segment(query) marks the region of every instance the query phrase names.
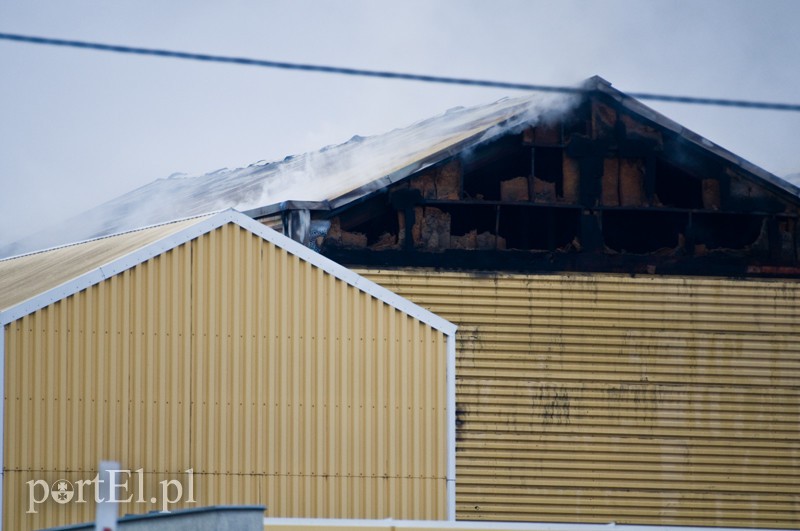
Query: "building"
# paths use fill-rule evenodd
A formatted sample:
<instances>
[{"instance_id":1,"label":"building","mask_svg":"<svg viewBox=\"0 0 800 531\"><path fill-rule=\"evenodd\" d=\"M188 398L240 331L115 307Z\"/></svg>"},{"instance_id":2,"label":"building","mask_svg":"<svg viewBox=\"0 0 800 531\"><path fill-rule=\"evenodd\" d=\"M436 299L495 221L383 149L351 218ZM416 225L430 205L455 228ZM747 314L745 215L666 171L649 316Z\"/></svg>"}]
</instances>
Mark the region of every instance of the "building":
<instances>
[{"instance_id":1,"label":"building","mask_svg":"<svg viewBox=\"0 0 800 531\"><path fill-rule=\"evenodd\" d=\"M119 476L127 485L119 498L133 497L120 508L120 514L210 505L265 504L271 515L365 518L444 519L453 503L454 433L453 409L455 326L237 212L228 211L169 223L0 261L0 357L5 374L2 495L3 529L33 529L93 520L95 487L90 483L101 460L112 458L132 473Z\"/></svg>"},{"instance_id":2,"label":"building","mask_svg":"<svg viewBox=\"0 0 800 531\"><path fill-rule=\"evenodd\" d=\"M799 189L677 124L597 78L591 78L582 96L547 102L528 97L457 110L376 137L360 138L311 154L195 178L161 180L103 205L89 219L107 219L122 227L126 212L148 213L148 198L160 196L181 213L233 203L252 217L458 325L455 400L456 462L455 517L468 520L781 528L800 528L800 345ZM103 230L86 222L80 230Z\"/></svg>"},{"instance_id":3,"label":"building","mask_svg":"<svg viewBox=\"0 0 800 531\"><path fill-rule=\"evenodd\" d=\"M779 528L800 527L800 314L798 190L640 104L595 78L583 97L566 110L533 118L513 109L498 125L418 159L405 159L408 177L325 204L298 205L281 213L288 234L307 217L310 229L294 235L328 256L458 325L456 519Z\"/></svg>"}]
</instances>

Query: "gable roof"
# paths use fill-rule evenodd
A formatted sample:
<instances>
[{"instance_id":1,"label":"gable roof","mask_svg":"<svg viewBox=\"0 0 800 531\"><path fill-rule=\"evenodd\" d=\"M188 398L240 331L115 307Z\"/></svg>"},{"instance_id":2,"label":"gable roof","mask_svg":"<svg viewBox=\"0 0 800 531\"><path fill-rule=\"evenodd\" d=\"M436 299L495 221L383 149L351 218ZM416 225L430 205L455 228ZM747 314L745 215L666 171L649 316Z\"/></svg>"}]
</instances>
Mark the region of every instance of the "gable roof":
<instances>
[{"instance_id":1,"label":"gable roof","mask_svg":"<svg viewBox=\"0 0 800 531\"><path fill-rule=\"evenodd\" d=\"M220 170L200 176L159 179L75 217L62 224L70 227L67 239L72 241L126 231L137 227L229 208L234 208L256 218L294 209L332 210L351 203L423 169L510 131L534 124L578 104L578 96L557 97L536 94L469 108L454 108L442 114L384 134L370 137L354 136L349 142L275 162L253 164L245 168ZM607 81L595 75L582 85L587 94L600 94L615 101L632 113L679 136L682 140L720 157L785 194L800 198L800 188L751 163L684 127L611 86ZM0 251L1 256L59 244L57 231L40 233Z\"/></svg>"},{"instance_id":2,"label":"gable roof","mask_svg":"<svg viewBox=\"0 0 800 531\"><path fill-rule=\"evenodd\" d=\"M234 209L185 219L11 258L0 260L0 327L55 302L89 287L228 223L233 223L362 291L448 335L455 334L455 325L273 230Z\"/></svg>"}]
</instances>

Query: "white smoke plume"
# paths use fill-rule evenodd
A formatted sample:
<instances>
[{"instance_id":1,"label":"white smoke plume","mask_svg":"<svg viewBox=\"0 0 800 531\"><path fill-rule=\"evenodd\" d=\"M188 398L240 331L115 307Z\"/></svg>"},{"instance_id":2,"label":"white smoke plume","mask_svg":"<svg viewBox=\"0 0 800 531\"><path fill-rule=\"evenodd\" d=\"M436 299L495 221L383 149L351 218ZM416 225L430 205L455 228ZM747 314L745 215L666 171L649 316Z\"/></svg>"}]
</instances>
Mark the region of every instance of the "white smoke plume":
<instances>
[{"instance_id":1,"label":"white smoke plume","mask_svg":"<svg viewBox=\"0 0 800 531\"><path fill-rule=\"evenodd\" d=\"M575 104L575 97L534 94L526 97L500 100L490 104L468 108L454 108L444 113L386 133L369 137L355 136L345 143L270 163L261 162L233 170L224 169L198 176L172 175L139 188L66 221L59 221L54 227L0 250L0 257L13 255L228 208L244 211L291 201L321 202L335 199L356 190L365 193L385 185L383 178L401 170L407 173L423 168L421 161L431 162L438 155L448 156L454 154L451 150L470 150L505 133L517 133L527 126L563 114Z\"/></svg>"}]
</instances>

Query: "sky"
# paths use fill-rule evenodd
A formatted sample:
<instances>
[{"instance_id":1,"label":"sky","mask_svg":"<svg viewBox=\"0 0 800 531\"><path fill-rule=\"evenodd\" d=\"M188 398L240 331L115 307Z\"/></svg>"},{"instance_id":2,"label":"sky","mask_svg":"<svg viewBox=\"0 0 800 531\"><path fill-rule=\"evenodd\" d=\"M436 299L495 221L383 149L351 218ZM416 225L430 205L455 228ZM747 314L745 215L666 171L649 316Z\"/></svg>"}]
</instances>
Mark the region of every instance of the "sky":
<instances>
[{"instance_id":1,"label":"sky","mask_svg":"<svg viewBox=\"0 0 800 531\"><path fill-rule=\"evenodd\" d=\"M1 0L0 32L271 60L537 84L572 85L598 74L623 91L800 103L800 0L406 0L399 2L356 0L229 1L183 0ZM10 243L159 178L178 173L193 175L274 160L344 142L353 136L379 134L455 107L482 104L524 92L348 77L51 47L0 41L0 245ZM800 172L800 113L645 102L672 119L779 176Z\"/></svg>"}]
</instances>

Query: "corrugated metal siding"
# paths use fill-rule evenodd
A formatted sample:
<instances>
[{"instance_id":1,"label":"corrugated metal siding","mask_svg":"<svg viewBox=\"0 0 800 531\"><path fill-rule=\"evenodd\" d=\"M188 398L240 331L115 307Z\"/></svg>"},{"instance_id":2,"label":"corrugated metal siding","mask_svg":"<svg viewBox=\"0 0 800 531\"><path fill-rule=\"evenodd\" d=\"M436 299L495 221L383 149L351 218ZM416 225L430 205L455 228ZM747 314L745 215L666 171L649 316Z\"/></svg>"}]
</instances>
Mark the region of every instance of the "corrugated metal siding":
<instances>
[{"instance_id":1,"label":"corrugated metal siding","mask_svg":"<svg viewBox=\"0 0 800 531\"><path fill-rule=\"evenodd\" d=\"M189 307L186 303L191 291L191 246L184 245L7 325L6 374L5 465L7 472L4 488L4 529L29 529L94 519L94 504L41 504L39 514L24 515L28 499L27 481L44 478L50 484L58 479L87 480L93 478L100 460L116 460L129 469L144 468L150 478L159 473L176 478L176 472L191 468L189 449L190 387L185 363L189 358ZM158 508L146 503L123 506L121 511L142 512Z\"/></svg>"},{"instance_id":2,"label":"corrugated metal siding","mask_svg":"<svg viewBox=\"0 0 800 531\"><path fill-rule=\"evenodd\" d=\"M218 231L197 239L193 276L204 289L193 295L193 330L202 331L191 338L197 362L192 366L195 402L192 459L203 474L261 474L270 516L293 516L443 518L444 512L446 447L445 402L445 337L439 332L247 232L227 226L228 238ZM224 372L212 370L220 355L229 360ZM265 270L268 274L248 279L251 270ZM242 256L238 262L223 260L227 256Z\"/></svg>"},{"instance_id":3,"label":"corrugated metal siding","mask_svg":"<svg viewBox=\"0 0 800 531\"><path fill-rule=\"evenodd\" d=\"M100 459L119 460L124 468L145 470L145 499L160 493L159 480L186 480L185 469L194 469L194 495L199 505L264 503L272 516L442 518L445 513L445 363L446 339L442 334L231 223L6 326L6 380L4 529L30 529L93 519L94 504L41 504L37 515L26 515L29 480L92 479ZM160 509L160 503L122 504L120 514Z\"/></svg>"},{"instance_id":4,"label":"corrugated metal siding","mask_svg":"<svg viewBox=\"0 0 800 531\"><path fill-rule=\"evenodd\" d=\"M800 528L800 284L792 282L628 277L605 275L542 276L448 273L417 271L359 271L363 274L458 325L457 394L457 518L466 519L734 526Z\"/></svg>"}]
</instances>

